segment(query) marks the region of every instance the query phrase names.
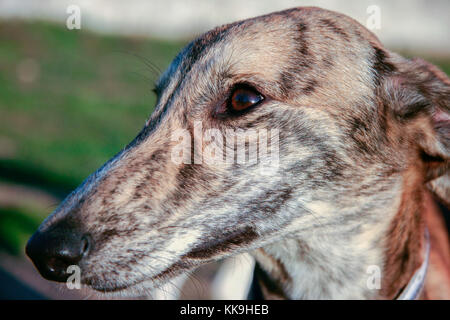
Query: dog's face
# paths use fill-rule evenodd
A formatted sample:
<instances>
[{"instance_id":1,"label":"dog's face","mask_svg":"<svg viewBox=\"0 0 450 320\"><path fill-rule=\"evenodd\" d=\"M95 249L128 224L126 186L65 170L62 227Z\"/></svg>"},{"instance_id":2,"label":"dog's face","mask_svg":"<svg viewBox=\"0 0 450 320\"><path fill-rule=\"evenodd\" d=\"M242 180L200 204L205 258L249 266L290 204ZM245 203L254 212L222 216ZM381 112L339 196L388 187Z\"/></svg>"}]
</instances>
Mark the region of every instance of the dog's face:
<instances>
[{"instance_id":1,"label":"dog's face","mask_svg":"<svg viewBox=\"0 0 450 320\"><path fill-rule=\"evenodd\" d=\"M411 164L408 160L421 147L415 143L416 132L426 142L437 143L436 135L430 133L431 114L426 106L433 106L435 114L448 113L448 86L425 65L417 68L434 79L421 79L413 69L417 64L389 54L371 33L349 18L320 9L304 8L281 12L221 27L205 34L188 45L175 59L157 83L157 106L141 133L121 152L88 178L40 227L41 234L61 229L73 234L89 235L89 251L78 263L82 270L82 282L100 291L114 291L158 285L173 276L207 262L237 253L254 249L292 235L306 239L324 235L353 237L391 218L385 208L396 208L404 174ZM236 149L226 138L230 131L277 132L278 165L261 168L262 162L208 161L213 155L211 146L224 137L223 150ZM174 162L174 151L180 143L172 135L179 130L189 133L189 156L184 160L202 159L201 163ZM445 100L415 91L416 82L428 80L438 83ZM405 99L417 102L411 112L407 111ZM275 136L268 146L269 152L275 149ZM203 134L213 128L214 140ZM432 154L442 160L443 143L439 142L441 154ZM255 138L248 135L247 146Z\"/></svg>"}]
</instances>

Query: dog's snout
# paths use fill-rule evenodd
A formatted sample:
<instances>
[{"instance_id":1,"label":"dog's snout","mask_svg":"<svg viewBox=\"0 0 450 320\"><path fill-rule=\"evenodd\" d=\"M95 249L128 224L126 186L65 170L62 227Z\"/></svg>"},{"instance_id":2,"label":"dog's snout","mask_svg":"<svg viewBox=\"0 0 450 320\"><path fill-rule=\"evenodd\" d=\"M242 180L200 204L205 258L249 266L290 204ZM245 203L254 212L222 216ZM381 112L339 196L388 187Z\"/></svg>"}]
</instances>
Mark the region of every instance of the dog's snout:
<instances>
[{"instance_id":1,"label":"dog's snout","mask_svg":"<svg viewBox=\"0 0 450 320\"><path fill-rule=\"evenodd\" d=\"M92 240L89 235L78 232L74 229L61 226L57 226L46 231L39 231L35 232L28 242L26 248L26 253L33 262L43 277L49 280L64 282L73 272L73 270L68 270L69 266L73 265L77 265L81 262L83 258L87 256L92 246Z\"/></svg>"}]
</instances>

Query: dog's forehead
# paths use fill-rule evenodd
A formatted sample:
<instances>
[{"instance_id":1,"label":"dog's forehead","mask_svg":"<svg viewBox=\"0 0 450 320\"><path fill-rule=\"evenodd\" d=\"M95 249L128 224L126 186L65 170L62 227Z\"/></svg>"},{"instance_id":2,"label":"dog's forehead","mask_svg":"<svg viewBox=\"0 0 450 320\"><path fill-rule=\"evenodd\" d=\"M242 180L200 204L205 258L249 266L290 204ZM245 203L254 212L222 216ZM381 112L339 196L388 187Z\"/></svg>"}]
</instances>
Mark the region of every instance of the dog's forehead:
<instances>
[{"instance_id":1,"label":"dog's forehead","mask_svg":"<svg viewBox=\"0 0 450 320\"><path fill-rule=\"evenodd\" d=\"M244 74L263 73L267 76L278 74L280 69L286 62L282 57L288 58L287 52L294 49L294 41L295 30L294 21L286 16L282 19L279 15L273 16L267 16L250 19L222 26L207 32L190 43L180 52L157 82L157 88L165 88L176 75L185 76L191 71L194 66L199 66L204 72L209 66L217 69L221 67L226 68L228 73L240 73Z\"/></svg>"},{"instance_id":2,"label":"dog's forehead","mask_svg":"<svg viewBox=\"0 0 450 320\"><path fill-rule=\"evenodd\" d=\"M372 63L377 61L376 48L382 47L377 38L360 24L348 17L329 11L316 8L295 8L222 26L207 32L193 41L182 50L159 80L157 86L159 92L166 91L168 97L187 88L190 96L214 84L218 88L225 85L221 81L225 78L232 79L231 83L260 81L263 87L269 87L271 96L282 98L305 93L310 94L318 87L328 86L330 93L334 90L333 94L344 89L332 84L344 81L352 88L358 87L362 88L370 82Z\"/></svg>"}]
</instances>

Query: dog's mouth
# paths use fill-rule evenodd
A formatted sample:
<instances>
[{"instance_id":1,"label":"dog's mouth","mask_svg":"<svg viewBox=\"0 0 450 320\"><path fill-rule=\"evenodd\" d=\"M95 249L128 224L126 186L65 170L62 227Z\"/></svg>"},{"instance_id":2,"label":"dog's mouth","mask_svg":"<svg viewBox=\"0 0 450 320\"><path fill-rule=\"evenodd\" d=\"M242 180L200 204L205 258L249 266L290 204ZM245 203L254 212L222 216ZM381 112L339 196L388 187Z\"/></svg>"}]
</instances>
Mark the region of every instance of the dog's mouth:
<instances>
[{"instance_id":1,"label":"dog's mouth","mask_svg":"<svg viewBox=\"0 0 450 320\"><path fill-rule=\"evenodd\" d=\"M122 292L128 290L133 287L138 285L143 282L143 280L141 281L135 282L131 284L114 286L110 285L94 284L90 284L87 280L86 285L90 288L98 292L105 293L117 293Z\"/></svg>"},{"instance_id":2,"label":"dog's mouth","mask_svg":"<svg viewBox=\"0 0 450 320\"><path fill-rule=\"evenodd\" d=\"M166 269L155 275L148 278L144 277L131 282L122 284L118 282L116 283L99 281L94 278L88 278L83 281L83 284L92 289L98 292L109 294L120 293L143 287L143 289L156 288L162 285L183 273L189 272L196 268L200 264L192 263L187 263L182 260L175 263Z\"/></svg>"},{"instance_id":3,"label":"dog's mouth","mask_svg":"<svg viewBox=\"0 0 450 320\"><path fill-rule=\"evenodd\" d=\"M84 284L96 291L104 293L116 293L125 291L140 287L156 287L167 282L183 273L187 273L202 265L219 259L225 255L231 253L234 248L249 244L256 237L256 233L252 227L246 226L237 230L226 232L222 231L220 239L215 239L207 242L195 247L190 251L185 254L176 262L164 270L153 276L141 278L126 284L99 281L94 278L85 279Z\"/></svg>"}]
</instances>

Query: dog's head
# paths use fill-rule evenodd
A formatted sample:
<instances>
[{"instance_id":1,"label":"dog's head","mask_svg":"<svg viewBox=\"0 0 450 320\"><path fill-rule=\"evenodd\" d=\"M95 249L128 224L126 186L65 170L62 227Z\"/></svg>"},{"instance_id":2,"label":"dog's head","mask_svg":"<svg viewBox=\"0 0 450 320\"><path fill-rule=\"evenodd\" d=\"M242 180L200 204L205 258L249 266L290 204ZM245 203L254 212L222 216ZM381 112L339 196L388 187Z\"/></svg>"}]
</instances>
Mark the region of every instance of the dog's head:
<instances>
[{"instance_id":1,"label":"dog's head","mask_svg":"<svg viewBox=\"0 0 450 320\"><path fill-rule=\"evenodd\" d=\"M223 26L202 35L183 49L157 83L157 106L142 131L125 149L85 180L41 226L28 244L27 251L43 275L50 279L64 281L67 277L66 266L77 263L82 269L81 282L101 291L119 291L131 288L152 286L207 262L257 248L292 235L306 239L326 234L329 240L335 235L352 237L363 229L390 219L390 208L395 211L404 184L405 172L417 171L417 182L423 184L441 176L439 183L434 183L435 190L444 197L448 180L449 138L449 79L440 71L423 61L405 59L384 49L376 37L355 21L339 14L315 8L297 8ZM265 149L270 162L259 157ZM244 149L247 156L238 155Z\"/></svg>"}]
</instances>

